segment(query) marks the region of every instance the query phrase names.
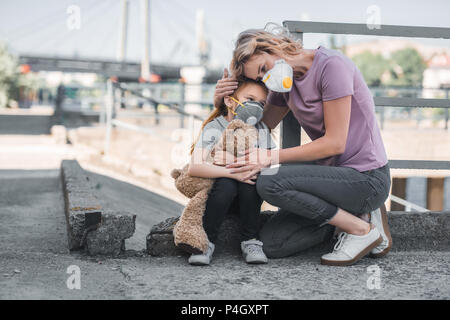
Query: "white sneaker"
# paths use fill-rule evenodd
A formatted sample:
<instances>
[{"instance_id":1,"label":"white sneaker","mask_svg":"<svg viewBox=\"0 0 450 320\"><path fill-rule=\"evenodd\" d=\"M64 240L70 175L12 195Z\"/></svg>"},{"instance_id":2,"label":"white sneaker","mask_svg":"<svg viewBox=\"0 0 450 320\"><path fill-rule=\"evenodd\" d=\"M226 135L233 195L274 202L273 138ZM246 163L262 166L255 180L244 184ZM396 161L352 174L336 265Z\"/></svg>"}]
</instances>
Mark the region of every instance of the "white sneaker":
<instances>
[{"instance_id":1,"label":"white sneaker","mask_svg":"<svg viewBox=\"0 0 450 320\"><path fill-rule=\"evenodd\" d=\"M250 264L264 264L268 262L268 259L263 251L263 244L261 241L254 239L249 239L251 240L243 241L241 243L241 248L245 261Z\"/></svg>"},{"instance_id":2,"label":"white sneaker","mask_svg":"<svg viewBox=\"0 0 450 320\"><path fill-rule=\"evenodd\" d=\"M200 266L209 265L211 261L215 246L213 243L209 242L208 248L206 252L201 254L192 254L189 258L188 260L189 264L194 265Z\"/></svg>"},{"instance_id":3,"label":"white sneaker","mask_svg":"<svg viewBox=\"0 0 450 320\"><path fill-rule=\"evenodd\" d=\"M390 250L392 246L392 239L389 228L387 215L385 206L383 205L382 207L375 210L370 213L370 221L379 231L383 239L380 245L371 250L371 257L379 258L385 256Z\"/></svg>"},{"instance_id":4,"label":"white sneaker","mask_svg":"<svg viewBox=\"0 0 450 320\"><path fill-rule=\"evenodd\" d=\"M326 254L321 257L321 264L337 266L348 266L358 261L382 242L382 238L379 232L376 228L372 228L368 234L361 236L345 233L347 232L341 232L335 245L332 253Z\"/></svg>"}]
</instances>

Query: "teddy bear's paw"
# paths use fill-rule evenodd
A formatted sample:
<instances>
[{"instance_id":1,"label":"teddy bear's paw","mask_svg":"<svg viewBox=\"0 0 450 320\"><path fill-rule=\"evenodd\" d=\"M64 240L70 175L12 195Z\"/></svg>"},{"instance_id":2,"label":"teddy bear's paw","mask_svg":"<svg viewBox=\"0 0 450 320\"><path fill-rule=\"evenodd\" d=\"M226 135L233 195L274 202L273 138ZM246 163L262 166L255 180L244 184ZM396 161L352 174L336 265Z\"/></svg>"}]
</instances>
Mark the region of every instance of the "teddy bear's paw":
<instances>
[{"instance_id":1,"label":"teddy bear's paw","mask_svg":"<svg viewBox=\"0 0 450 320\"><path fill-rule=\"evenodd\" d=\"M181 175L182 171L183 170L177 169L173 169L170 174L172 178L176 179Z\"/></svg>"},{"instance_id":2,"label":"teddy bear's paw","mask_svg":"<svg viewBox=\"0 0 450 320\"><path fill-rule=\"evenodd\" d=\"M177 247L189 253L194 254L202 254L203 252L204 251L200 249L190 245L191 244L183 243L179 243L178 245L177 243Z\"/></svg>"}]
</instances>

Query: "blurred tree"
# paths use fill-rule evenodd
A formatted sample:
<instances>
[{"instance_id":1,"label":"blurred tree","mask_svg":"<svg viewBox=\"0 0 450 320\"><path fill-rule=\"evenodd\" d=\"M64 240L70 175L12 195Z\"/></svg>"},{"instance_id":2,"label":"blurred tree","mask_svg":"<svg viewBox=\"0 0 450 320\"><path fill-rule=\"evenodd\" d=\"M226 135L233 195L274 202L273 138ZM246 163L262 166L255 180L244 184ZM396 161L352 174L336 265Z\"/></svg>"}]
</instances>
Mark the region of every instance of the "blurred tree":
<instances>
[{"instance_id":1,"label":"blurred tree","mask_svg":"<svg viewBox=\"0 0 450 320\"><path fill-rule=\"evenodd\" d=\"M413 48L404 48L406 49L399 50L392 53L391 60L391 65L390 69L391 77L389 84L394 85L409 86L416 87L422 85L423 77L424 70L426 69L426 65L423 59L417 50Z\"/></svg>"},{"instance_id":2,"label":"blurred tree","mask_svg":"<svg viewBox=\"0 0 450 320\"><path fill-rule=\"evenodd\" d=\"M381 54L375 54L371 52L366 51L359 54L355 55L352 59L357 66L361 72L368 86L380 86L382 82L382 76L385 72L389 70L389 61L384 58Z\"/></svg>"},{"instance_id":3,"label":"blurred tree","mask_svg":"<svg viewBox=\"0 0 450 320\"><path fill-rule=\"evenodd\" d=\"M5 45L0 43L0 107L4 107L8 105L8 101L10 96L10 92L16 81L17 63L13 56L9 54Z\"/></svg>"},{"instance_id":4,"label":"blurred tree","mask_svg":"<svg viewBox=\"0 0 450 320\"><path fill-rule=\"evenodd\" d=\"M35 88L37 84L35 77L31 73L21 74L17 59L11 54L10 54L6 45L0 42L0 107L8 107L12 101L19 101L19 96L20 88Z\"/></svg>"}]
</instances>

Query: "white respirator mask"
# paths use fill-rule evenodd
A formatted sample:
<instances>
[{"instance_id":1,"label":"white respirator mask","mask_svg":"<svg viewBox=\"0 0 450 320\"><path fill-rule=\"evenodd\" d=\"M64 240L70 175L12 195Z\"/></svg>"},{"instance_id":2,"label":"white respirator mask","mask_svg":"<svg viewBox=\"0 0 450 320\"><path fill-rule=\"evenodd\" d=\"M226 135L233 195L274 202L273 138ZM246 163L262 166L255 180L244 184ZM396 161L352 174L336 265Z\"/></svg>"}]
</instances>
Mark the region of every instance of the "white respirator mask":
<instances>
[{"instance_id":1,"label":"white respirator mask","mask_svg":"<svg viewBox=\"0 0 450 320\"><path fill-rule=\"evenodd\" d=\"M267 71L262 80L262 81L266 86L269 90L276 92L288 92L291 90L293 82L293 70L291 66L283 59L278 59L280 60L275 61L274 67L268 71Z\"/></svg>"}]
</instances>

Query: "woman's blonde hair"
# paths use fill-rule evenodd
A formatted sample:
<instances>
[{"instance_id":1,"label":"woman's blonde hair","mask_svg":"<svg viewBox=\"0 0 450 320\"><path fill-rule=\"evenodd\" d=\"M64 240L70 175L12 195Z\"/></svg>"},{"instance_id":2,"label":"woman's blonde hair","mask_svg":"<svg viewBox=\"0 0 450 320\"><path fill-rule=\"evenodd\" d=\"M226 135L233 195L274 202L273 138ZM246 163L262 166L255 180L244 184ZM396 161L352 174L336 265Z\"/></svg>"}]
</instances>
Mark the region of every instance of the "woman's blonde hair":
<instances>
[{"instance_id":1,"label":"woman's blonde hair","mask_svg":"<svg viewBox=\"0 0 450 320\"><path fill-rule=\"evenodd\" d=\"M240 79L244 77L244 64L254 55L260 54L264 52L281 56L291 56L299 54L300 50L302 49L302 45L300 41L293 38L287 29L274 23L267 23L264 29L249 29L240 33L235 43L235 47L230 65L230 70L234 78Z\"/></svg>"},{"instance_id":2,"label":"woman's blonde hair","mask_svg":"<svg viewBox=\"0 0 450 320\"><path fill-rule=\"evenodd\" d=\"M228 111L228 107L226 106L224 101L222 101L221 105L217 107L210 113L208 117L202 124L201 129L197 137L193 143L192 144L190 150L190 154L192 154L196 143L200 137L203 130L207 123L211 122L212 121L216 118L222 115L227 117ZM237 93L248 85L251 84L255 84L261 86L267 94L268 90L264 84L251 79L242 79L238 81L238 87L231 96L236 99L237 99Z\"/></svg>"}]
</instances>

